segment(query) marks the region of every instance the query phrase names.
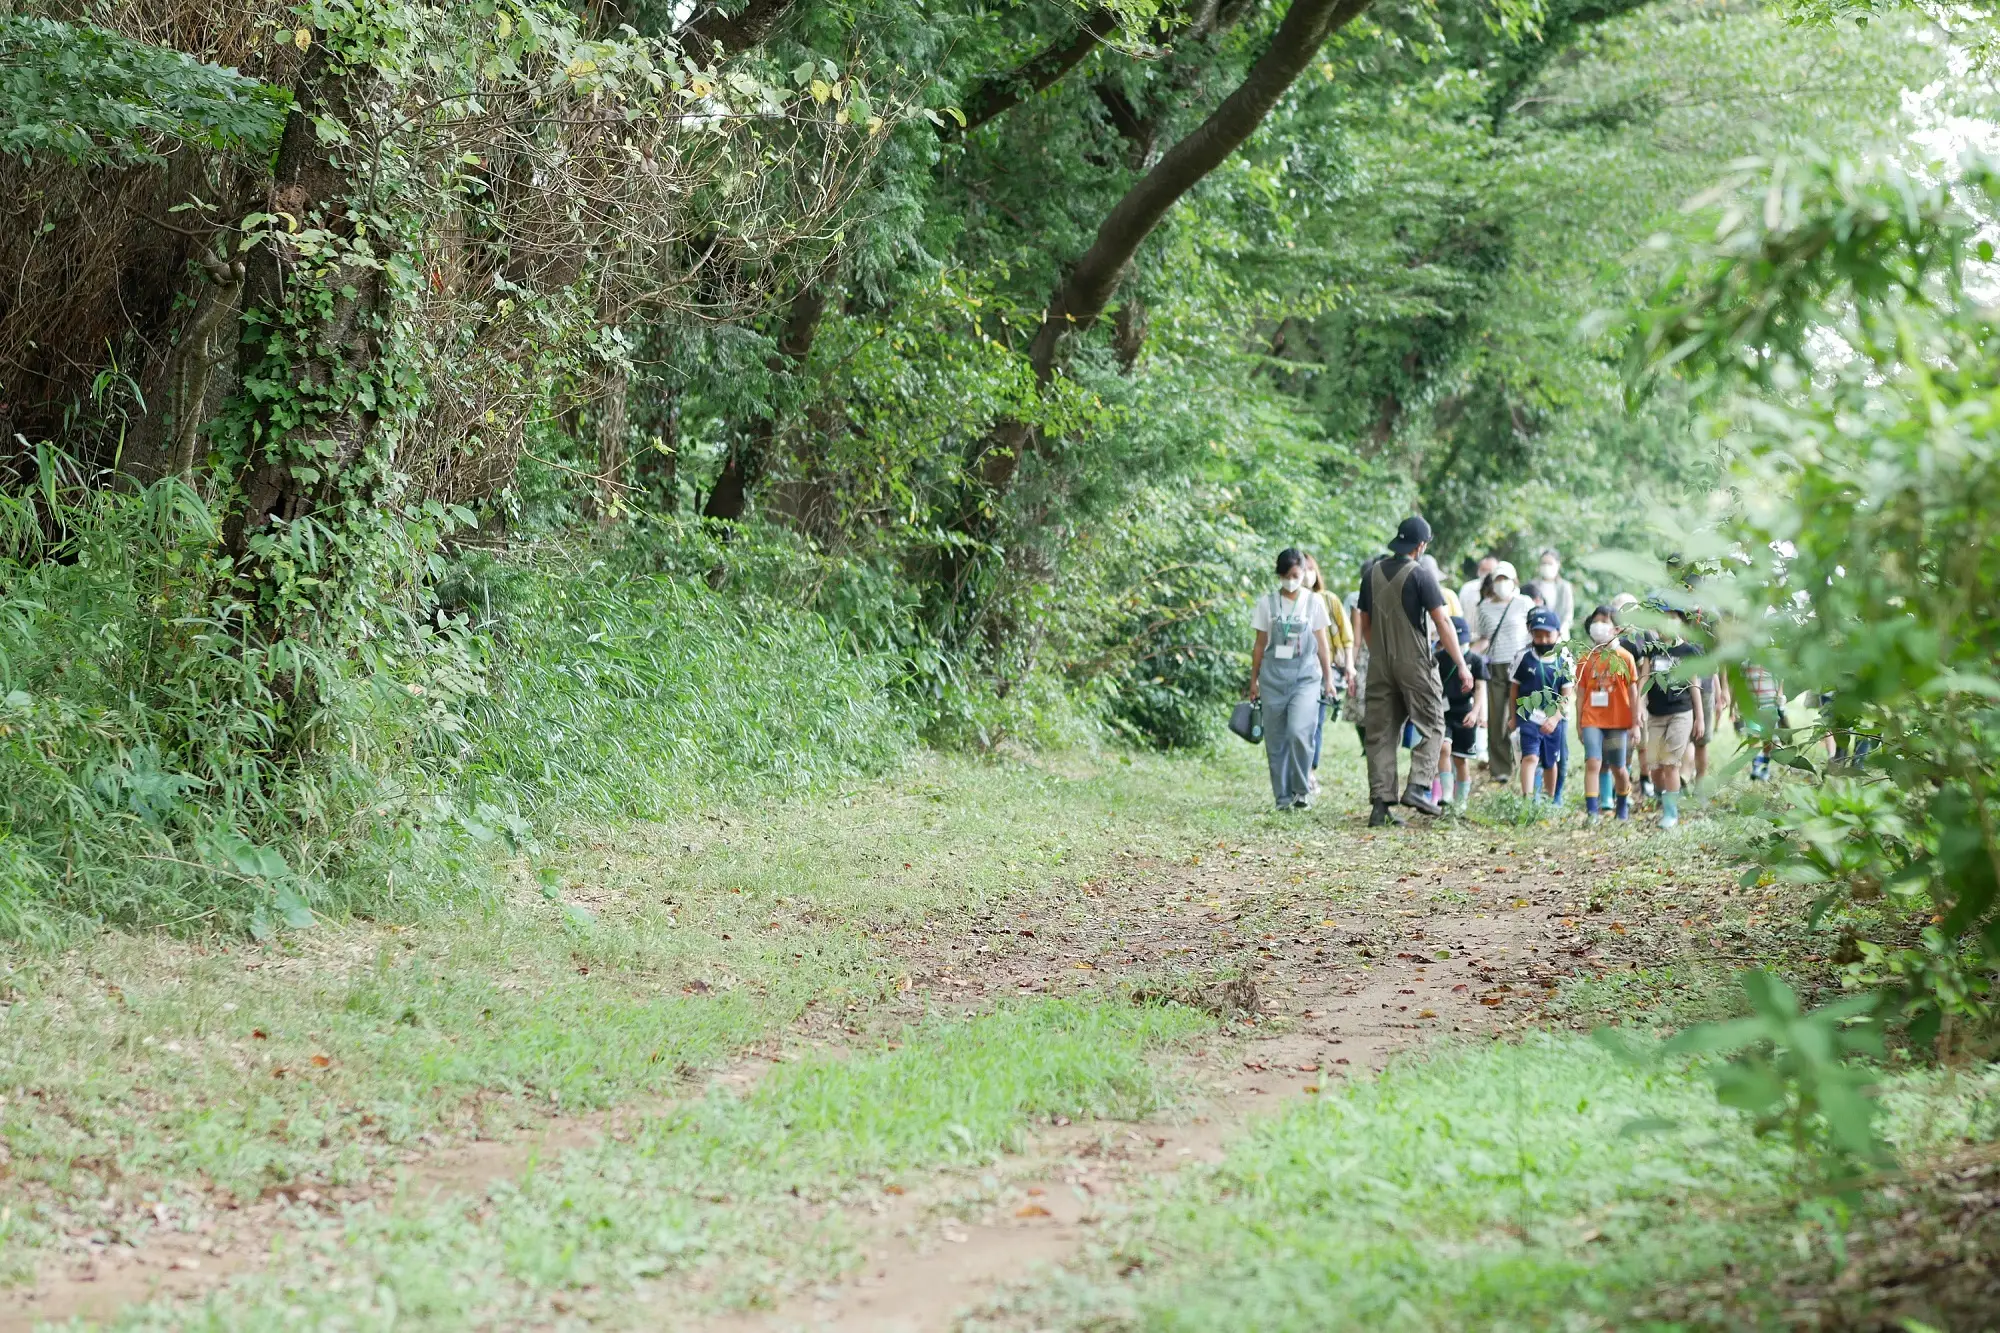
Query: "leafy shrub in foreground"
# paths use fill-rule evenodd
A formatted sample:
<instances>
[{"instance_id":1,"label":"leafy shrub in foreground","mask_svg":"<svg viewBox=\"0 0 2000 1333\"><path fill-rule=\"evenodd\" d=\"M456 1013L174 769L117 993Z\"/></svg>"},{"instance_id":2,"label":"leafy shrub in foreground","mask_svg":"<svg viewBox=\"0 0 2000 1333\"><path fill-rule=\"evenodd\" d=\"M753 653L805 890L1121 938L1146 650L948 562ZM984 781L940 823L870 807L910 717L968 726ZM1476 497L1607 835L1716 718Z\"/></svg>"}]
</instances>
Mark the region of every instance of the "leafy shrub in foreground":
<instances>
[{"instance_id":1,"label":"leafy shrub in foreground","mask_svg":"<svg viewBox=\"0 0 2000 1333\"><path fill-rule=\"evenodd\" d=\"M177 478L134 489L93 489L60 457L44 452L36 484L0 495L0 937L56 940L83 923L256 930L309 926L315 913L409 913L451 898L482 843L521 839L576 815L655 812L693 797L880 767L906 742L882 660L853 652L816 616L776 601L733 599L673 576L615 575L589 564L487 562L484 573L445 578L460 604L426 607L418 582L381 580L366 599L328 593L318 611L275 642L252 632L205 498ZM421 512L383 525L410 567L429 567L440 536L439 516Z\"/></svg>"},{"instance_id":2,"label":"leafy shrub in foreground","mask_svg":"<svg viewBox=\"0 0 2000 1333\"><path fill-rule=\"evenodd\" d=\"M1841 913L1853 934L1846 961L1849 985L1878 988L1890 1011L1909 1020L1912 1038L1949 1054L1989 1048L2000 1018L1992 997L2000 968L2000 503L2000 330L1967 281L1994 253L1985 235L2000 197L2000 166L1975 159L1954 178L1922 179L1885 164L1813 157L1751 169L1727 192L1716 236L1675 269L1640 320L1632 346L1639 365L1696 367L1712 386L1731 391L1714 422L1735 465L1734 504L1717 529L1696 540L1729 574L1703 583L1701 595L1730 613L1720 655L1769 665L1789 693L1830 692L1821 720L1790 753L1795 763L1823 768L1822 741L1838 758L1826 781L1798 786L1793 806L1779 816L1774 870L1789 879L1824 887L1817 911Z\"/></svg>"}]
</instances>

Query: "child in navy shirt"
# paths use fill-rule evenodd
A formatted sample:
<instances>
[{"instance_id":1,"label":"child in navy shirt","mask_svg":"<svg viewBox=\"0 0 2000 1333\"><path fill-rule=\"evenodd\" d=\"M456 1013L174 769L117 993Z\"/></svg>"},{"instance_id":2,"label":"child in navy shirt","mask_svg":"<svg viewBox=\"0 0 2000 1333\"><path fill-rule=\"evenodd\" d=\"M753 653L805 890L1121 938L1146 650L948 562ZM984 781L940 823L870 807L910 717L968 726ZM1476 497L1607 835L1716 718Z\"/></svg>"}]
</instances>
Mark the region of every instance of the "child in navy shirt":
<instances>
[{"instance_id":1,"label":"child in navy shirt","mask_svg":"<svg viewBox=\"0 0 2000 1333\"><path fill-rule=\"evenodd\" d=\"M1523 798L1534 797L1537 769L1541 771L1543 795L1553 802L1560 764L1566 753L1565 712L1574 690L1574 665L1559 642L1559 622L1552 612L1539 607L1529 612L1527 620L1531 643L1514 664L1510 677L1510 702L1518 732L1520 760L1520 788Z\"/></svg>"},{"instance_id":2,"label":"child in navy shirt","mask_svg":"<svg viewBox=\"0 0 2000 1333\"><path fill-rule=\"evenodd\" d=\"M1440 789L1434 800L1454 802L1462 812L1470 793L1470 764L1476 748L1478 728L1485 725L1486 685L1491 673L1486 657L1466 647L1472 636L1466 619L1455 615L1451 622L1462 647L1465 666L1474 683L1470 693L1460 692L1457 664L1441 644L1435 654L1444 694L1447 729L1450 743L1450 763L1440 766Z\"/></svg>"}]
</instances>

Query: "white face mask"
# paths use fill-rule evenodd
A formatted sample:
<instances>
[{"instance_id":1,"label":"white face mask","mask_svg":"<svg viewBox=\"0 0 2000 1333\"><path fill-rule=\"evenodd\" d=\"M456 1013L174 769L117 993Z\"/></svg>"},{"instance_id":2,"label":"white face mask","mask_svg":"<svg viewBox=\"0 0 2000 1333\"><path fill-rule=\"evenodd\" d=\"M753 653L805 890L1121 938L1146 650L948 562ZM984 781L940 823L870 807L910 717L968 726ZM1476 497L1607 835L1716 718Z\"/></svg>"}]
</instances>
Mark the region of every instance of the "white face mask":
<instances>
[{"instance_id":1,"label":"white face mask","mask_svg":"<svg viewBox=\"0 0 2000 1333\"><path fill-rule=\"evenodd\" d=\"M1296 594L1302 586L1302 579L1297 576L1291 576L1280 580L1280 587L1286 594Z\"/></svg>"},{"instance_id":2,"label":"white face mask","mask_svg":"<svg viewBox=\"0 0 2000 1333\"><path fill-rule=\"evenodd\" d=\"M1616 631L1612 624L1602 621L1592 622L1588 628L1590 637L1594 643L1601 645L1608 643L1615 637Z\"/></svg>"},{"instance_id":3,"label":"white face mask","mask_svg":"<svg viewBox=\"0 0 2000 1333\"><path fill-rule=\"evenodd\" d=\"M1543 579L1550 580L1557 578L1559 571L1559 565L1555 562L1545 562L1540 565L1539 570L1540 575Z\"/></svg>"},{"instance_id":4,"label":"white face mask","mask_svg":"<svg viewBox=\"0 0 2000 1333\"><path fill-rule=\"evenodd\" d=\"M1493 600L1506 600L1511 598L1515 592L1514 581L1504 578L1494 580L1493 587Z\"/></svg>"}]
</instances>

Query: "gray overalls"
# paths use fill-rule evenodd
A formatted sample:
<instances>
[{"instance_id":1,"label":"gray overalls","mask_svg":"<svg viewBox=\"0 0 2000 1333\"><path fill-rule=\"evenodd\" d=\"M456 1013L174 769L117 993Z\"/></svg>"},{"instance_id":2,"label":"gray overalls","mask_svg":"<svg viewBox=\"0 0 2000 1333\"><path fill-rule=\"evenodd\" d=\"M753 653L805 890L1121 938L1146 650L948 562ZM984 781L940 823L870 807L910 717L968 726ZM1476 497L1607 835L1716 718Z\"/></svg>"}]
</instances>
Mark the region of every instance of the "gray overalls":
<instances>
[{"instance_id":1,"label":"gray overalls","mask_svg":"<svg viewBox=\"0 0 2000 1333\"><path fill-rule=\"evenodd\" d=\"M1384 573L1384 560L1370 566L1369 672L1366 685L1366 749L1372 801L1398 803L1402 794L1397 784L1397 758L1405 721L1413 721L1420 736L1411 760L1408 789L1428 793L1435 778L1446 729L1442 684L1427 631L1411 623L1403 606L1403 587L1417 564L1408 559L1392 578Z\"/></svg>"},{"instance_id":2,"label":"gray overalls","mask_svg":"<svg viewBox=\"0 0 2000 1333\"><path fill-rule=\"evenodd\" d=\"M1278 809L1286 809L1307 797L1310 761L1323 687L1316 637L1307 630L1310 594L1302 592L1295 603L1288 605L1279 593L1268 593L1271 627L1258 678L1265 722L1265 739L1274 802Z\"/></svg>"}]
</instances>

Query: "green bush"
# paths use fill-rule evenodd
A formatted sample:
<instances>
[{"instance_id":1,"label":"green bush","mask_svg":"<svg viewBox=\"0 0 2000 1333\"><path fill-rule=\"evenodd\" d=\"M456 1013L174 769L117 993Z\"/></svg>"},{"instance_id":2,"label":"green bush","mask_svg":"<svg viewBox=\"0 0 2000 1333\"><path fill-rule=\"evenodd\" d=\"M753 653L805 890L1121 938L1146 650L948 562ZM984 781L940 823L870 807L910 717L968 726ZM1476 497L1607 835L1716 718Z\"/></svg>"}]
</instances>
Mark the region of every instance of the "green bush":
<instances>
[{"instance_id":1,"label":"green bush","mask_svg":"<svg viewBox=\"0 0 2000 1333\"><path fill-rule=\"evenodd\" d=\"M1717 526L1692 538L1690 556L1715 560L1729 575L1704 581L1700 595L1728 611L1719 655L1768 665L1789 693L1831 691L1831 703L1788 753L1794 767L1823 771L1826 741L1842 759L1823 781L1792 785L1792 806L1779 814L1773 868L1785 878L1822 887L1819 911L1839 911L1854 935L1846 961L1849 985L1877 987L1920 1042L1961 1049L1988 1045L2000 1016L1992 997L2000 960L2000 562L2000 336L1970 282L1995 251L1986 236L2000 193L2000 169L1978 160L1941 179L1918 178L1884 163L1810 157L1750 168L1724 197L1722 224L1673 271L1634 331L1635 368L1690 367L1720 399L1710 424L1733 468L1734 503Z\"/></svg>"},{"instance_id":2,"label":"green bush","mask_svg":"<svg viewBox=\"0 0 2000 1333\"><path fill-rule=\"evenodd\" d=\"M539 823L568 812L595 816L655 814L722 791L798 785L882 767L913 739L896 691L894 659L847 644L833 624L778 588L727 595L671 574L629 574L552 549L521 564L488 560L466 565L459 587L485 609L472 626L481 645L489 689L465 702L462 781L467 795L497 807L513 801Z\"/></svg>"},{"instance_id":3,"label":"green bush","mask_svg":"<svg viewBox=\"0 0 2000 1333\"><path fill-rule=\"evenodd\" d=\"M327 589L320 609L275 640L254 633L204 497L175 478L140 488L95 489L60 457L44 451L35 484L0 494L0 937L54 941L89 923L254 931L310 926L314 913L408 913L453 896L487 843L524 841L575 816L651 813L721 791L755 792L881 767L909 741L888 658L847 644L822 618L779 596L723 593L674 574L623 573L591 559L437 557L441 518L426 512L381 524L406 565L427 569L441 595L427 605L419 583L378 580L366 598Z\"/></svg>"}]
</instances>

